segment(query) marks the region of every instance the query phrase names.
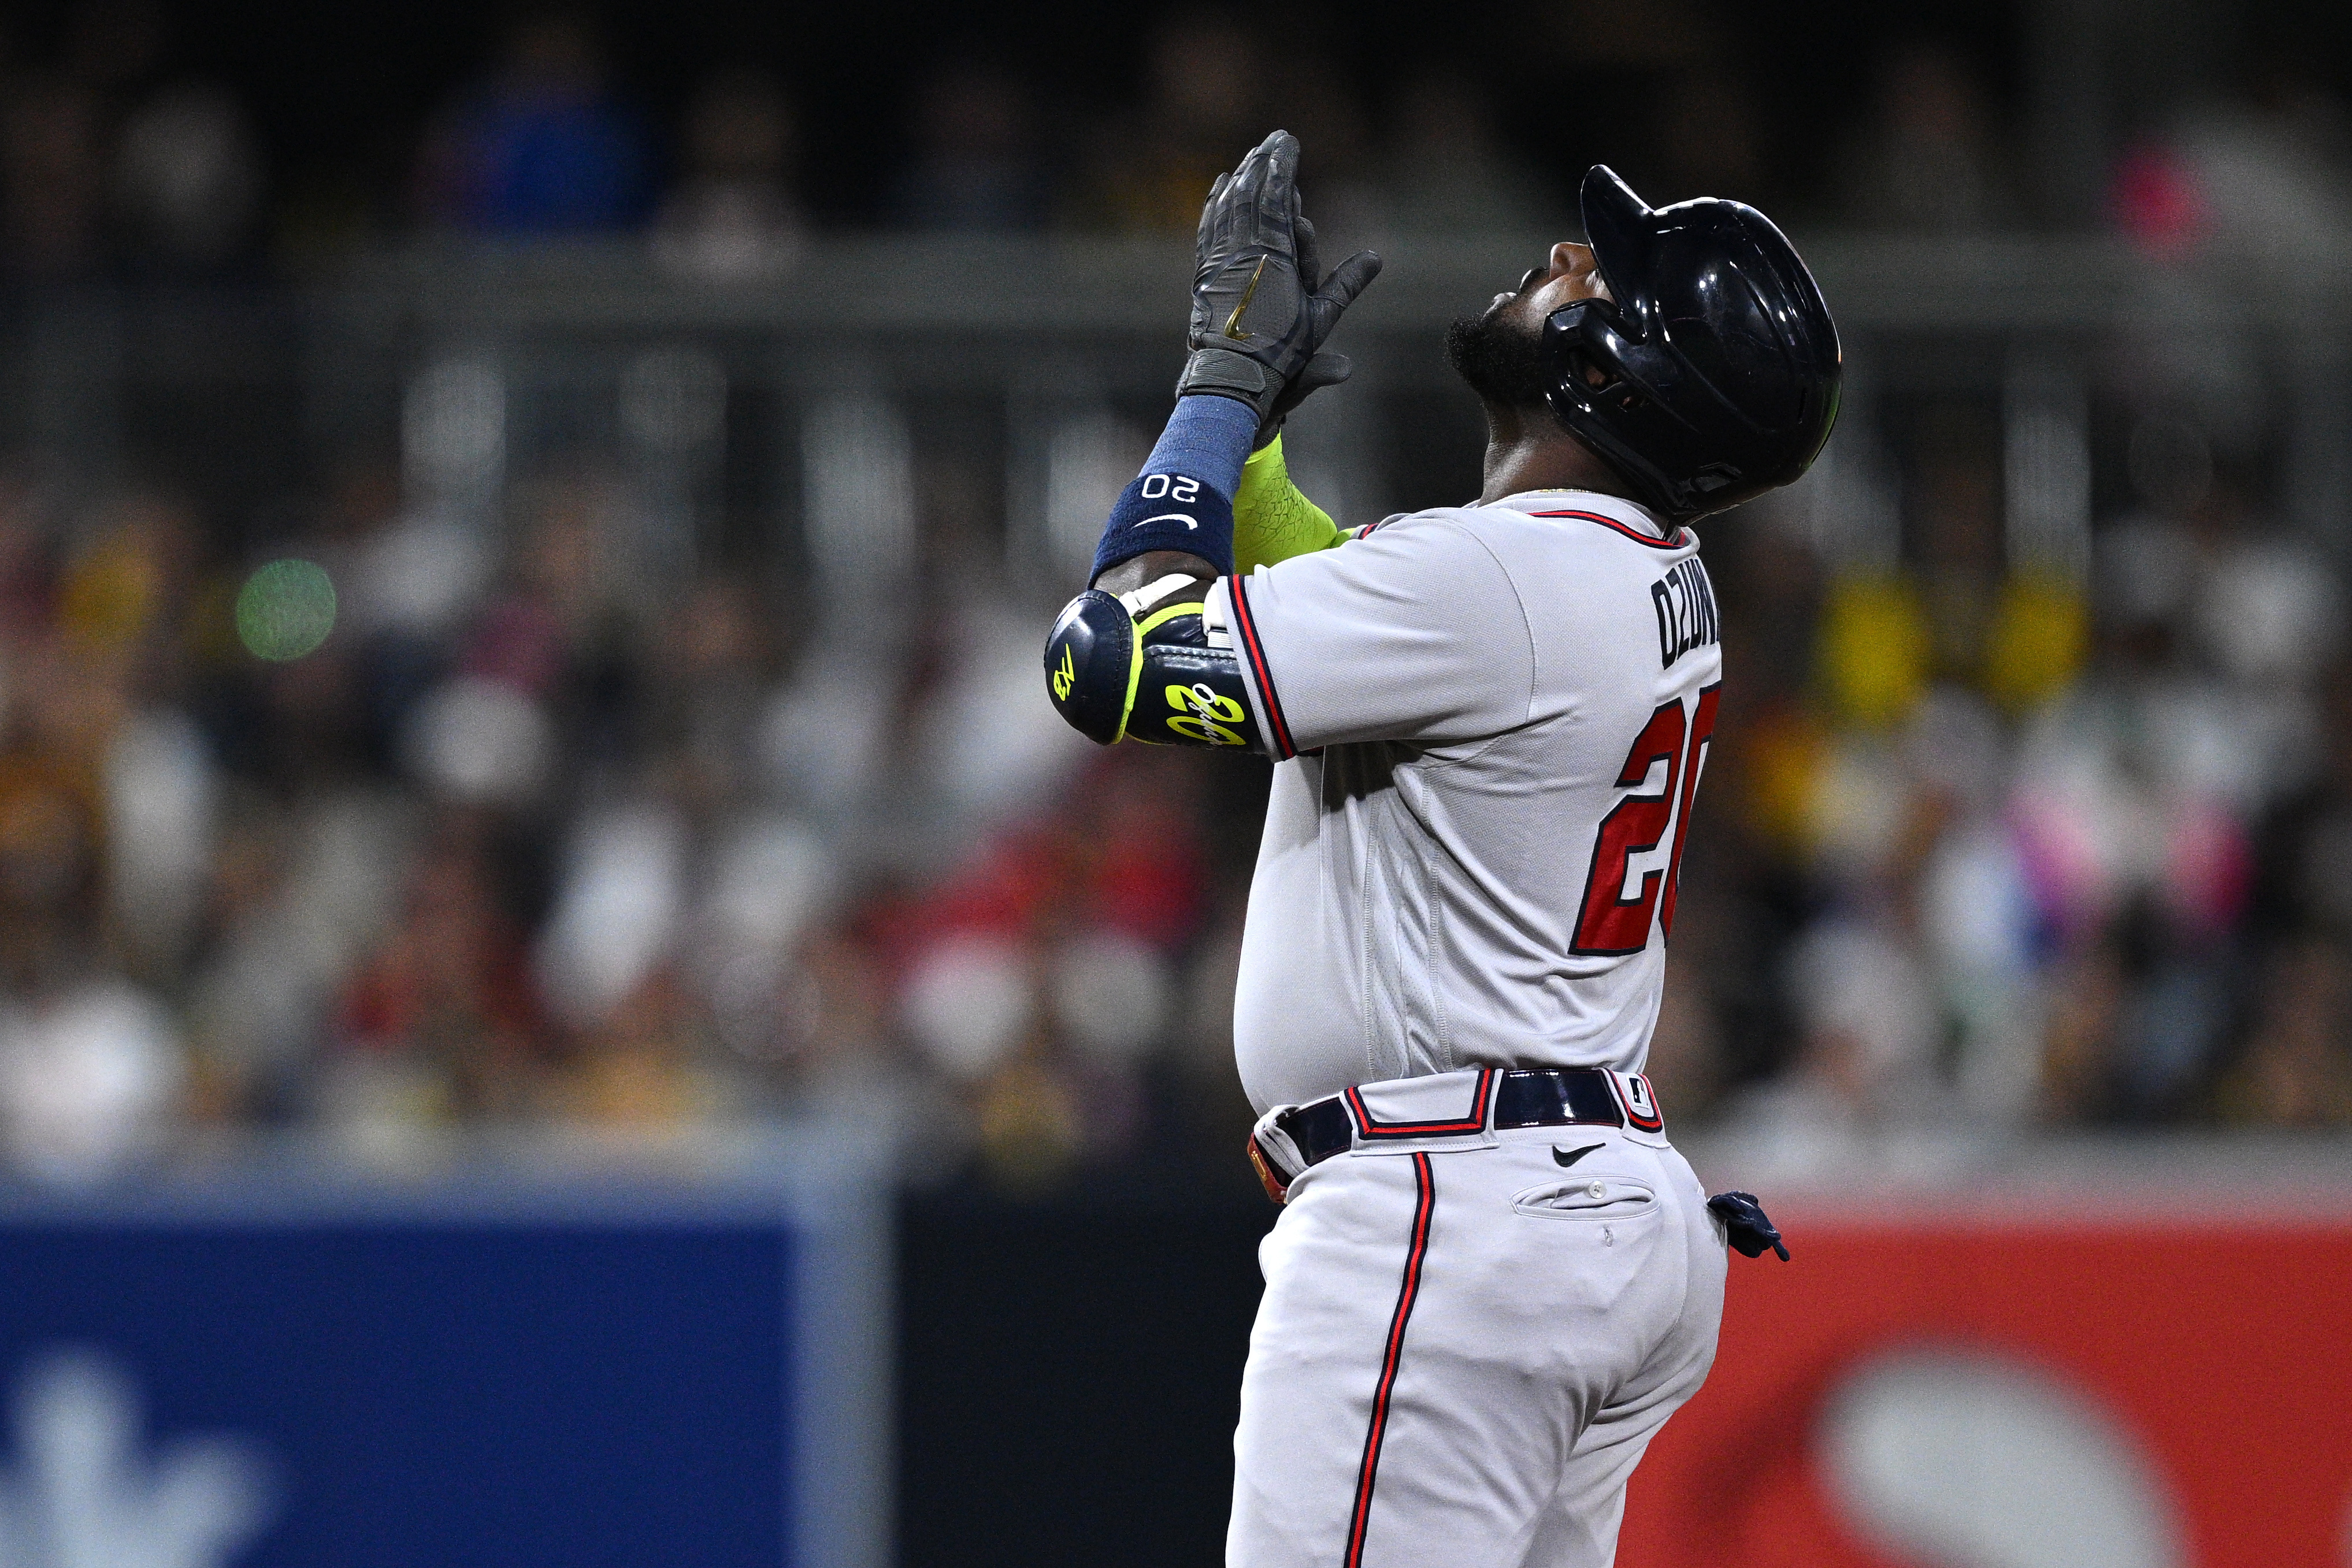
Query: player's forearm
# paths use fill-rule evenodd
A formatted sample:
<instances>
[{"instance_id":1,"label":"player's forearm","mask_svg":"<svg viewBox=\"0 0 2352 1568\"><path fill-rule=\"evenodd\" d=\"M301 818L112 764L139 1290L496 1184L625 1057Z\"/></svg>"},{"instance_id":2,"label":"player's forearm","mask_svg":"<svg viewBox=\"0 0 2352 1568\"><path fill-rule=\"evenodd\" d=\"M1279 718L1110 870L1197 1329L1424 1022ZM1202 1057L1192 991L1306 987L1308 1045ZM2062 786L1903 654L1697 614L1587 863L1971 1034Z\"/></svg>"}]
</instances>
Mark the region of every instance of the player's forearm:
<instances>
[{"instance_id":1,"label":"player's forearm","mask_svg":"<svg viewBox=\"0 0 2352 1568\"><path fill-rule=\"evenodd\" d=\"M1278 434L1265 446L1253 453L1244 466L1234 501L1234 571L1245 574L1259 567L1336 546L1344 537L1331 518L1297 488L1288 476L1282 439Z\"/></svg>"},{"instance_id":2,"label":"player's forearm","mask_svg":"<svg viewBox=\"0 0 2352 1568\"><path fill-rule=\"evenodd\" d=\"M1141 476L1120 496L1098 548L1092 585L1066 606L1046 641L1045 669L1049 695L1066 722L1102 745L1129 738L1162 744L1262 749L1234 650L1206 627L1207 598L1218 577L1233 570L1233 497L1258 425L1251 406L1217 394L1182 396Z\"/></svg>"},{"instance_id":3,"label":"player's forearm","mask_svg":"<svg viewBox=\"0 0 2352 1568\"><path fill-rule=\"evenodd\" d=\"M1213 564L1199 556L1181 551L1160 549L1129 559L1102 572L1093 586L1115 595L1129 593L1174 575L1197 579L1197 593L1203 593L1219 574Z\"/></svg>"},{"instance_id":4,"label":"player's forearm","mask_svg":"<svg viewBox=\"0 0 2352 1568\"><path fill-rule=\"evenodd\" d=\"M1127 562L1151 554L1181 553L1209 563L1212 577L1233 570L1234 498L1258 426L1250 405L1218 394L1180 396L1167 425L1141 473L1118 497L1097 549L1090 583L1102 587L1106 574Z\"/></svg>"},{"instance_id":5,"label":"player's forearm","mask_svg":"<svg viewBox=\"0 0 2352 1568\"><path fill-rule=\"evenodd\" d=\"M1246 574L1257 567L1337 546L1348 537L1321 508L1298 490L1288 476L1281 437L1277 434L1270 443L1254 452L1245 462L1234 498L1234 572ZM1127 593L1177 573L1198 579L1201 591L1219 574L1214 565L1196 553L1175 550L1157 550L1131 558L1101 572L1094 585L1114 594Z\"/></svg>"}]
</instances>

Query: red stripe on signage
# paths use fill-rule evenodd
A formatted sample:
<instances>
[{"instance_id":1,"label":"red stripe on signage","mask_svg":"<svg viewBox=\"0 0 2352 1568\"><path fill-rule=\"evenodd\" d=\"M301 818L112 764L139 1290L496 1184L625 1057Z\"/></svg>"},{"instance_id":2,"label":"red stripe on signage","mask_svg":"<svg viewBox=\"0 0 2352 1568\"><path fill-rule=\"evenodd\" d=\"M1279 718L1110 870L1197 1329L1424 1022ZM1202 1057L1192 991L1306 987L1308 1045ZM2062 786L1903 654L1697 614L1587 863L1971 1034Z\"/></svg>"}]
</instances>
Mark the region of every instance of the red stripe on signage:
<instances>
[{"instance_id":1,"label":"red stripe on signage","mask_svg":"<svg viewBox=\"0 0 2352 1568\"><path fill-rule=\"evenodd\" d=\"M1268 717L1277 760L1288 760L1297 753L1274 687L1242 578L1235 576L1228 579L1231 599L1244 655L1248 660Z\"/></svg>"},{"instance_id":2,"label":"red stripe on signage","mask_svg":"<svg viewBox=\"0 0 2352 1568\"><path fill-rule=\"evenodd\" d=\"M1424 1152L1412 1155L1417 1187L1416 1206L1400 1294L1387 1340L1361 1464L1343 1568L1360 1568L1380 1455L1384 1438L1406 1326L1418 1294L1430 1233L1434 1195L1431 1156Z\"/></svg>"},{"instance_id":3,"label":"red stripe on signage","mask_svg":"<svg viewBox=\"0 0 2352 1568\"><path fill-rule=\"evenodd\" d=\"M1553 518L1575 518L1600 524L1650 548L1663 549L1679 549L1686 541L1685 531L1678 528L1670 538L1662 540L1647 535L1617 519L1598 514L1574 510L1531 512L1532 517Z\"/></svg>"}]
</instances>

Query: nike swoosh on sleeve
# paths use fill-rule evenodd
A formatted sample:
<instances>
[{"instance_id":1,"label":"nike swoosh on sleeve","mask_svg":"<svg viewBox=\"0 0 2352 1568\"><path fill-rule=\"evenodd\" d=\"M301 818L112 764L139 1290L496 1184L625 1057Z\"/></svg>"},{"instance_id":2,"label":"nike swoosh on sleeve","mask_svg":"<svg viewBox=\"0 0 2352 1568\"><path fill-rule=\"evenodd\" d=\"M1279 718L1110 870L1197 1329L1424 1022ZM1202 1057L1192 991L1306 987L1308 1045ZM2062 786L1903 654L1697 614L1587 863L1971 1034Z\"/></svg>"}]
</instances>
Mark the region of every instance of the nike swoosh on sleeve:
<instances>
[{"instance_id":1,"label":"nike swoosh on sleeve","mask_svg":"<svg viewBox=\"0 0 2352 1568\"><path fill-rule=\"evenodd\" d=\"M1198 528L1197 521L1191 514L1171 513L1144 517L1129 526L1137 528L1160 520L1176 520L1183 522L1188 528Z\"/></svg>"}]
</instances>

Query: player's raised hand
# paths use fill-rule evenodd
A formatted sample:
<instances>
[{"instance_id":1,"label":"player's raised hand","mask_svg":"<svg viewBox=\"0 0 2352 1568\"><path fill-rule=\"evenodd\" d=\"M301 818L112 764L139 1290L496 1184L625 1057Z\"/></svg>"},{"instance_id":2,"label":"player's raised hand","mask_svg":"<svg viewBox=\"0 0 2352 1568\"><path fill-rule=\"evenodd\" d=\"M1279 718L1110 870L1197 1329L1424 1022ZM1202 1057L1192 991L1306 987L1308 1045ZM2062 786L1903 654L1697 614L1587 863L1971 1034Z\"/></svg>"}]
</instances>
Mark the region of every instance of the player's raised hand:
<instances>
[{"instance_id":1,"label":"player's raised hand","mask_svg":"<svg viewBox=\"0 0 2352 1568\"><path fill-rule=\"evenodd\" d=\"M1298 142L1278 130L1212 188L1199 227L1189 345L1192 350L1177 394L1214 393L1249 403L1260 415L1262 441L1309 391L1344 380L1350 368L1343 357L1318 354L1345 308L1378 274L1381 259L1370 251L1355 254L1326 278L1320 275L1312 226L1301 217L1296 183Z\"/></svg>"},{"instance_id":2,"label":"player's raised hand","mask_svg":"<svg viewBox=\"0 0 2352 1568\"><path fill-rule=\"evenodd\" d=\"M1352 373L1352 361L1340 352L1318 350L1286 384L1262 420L1255 444L1262 447L1278 433L1286 416L1315 391L1344 382ZM1376 254L1365 250L1349 258L1307 298L1309 316L1323 316L1312 340L1318 343L1328 337L1339 314L1379 272L1381 262ZM1306 280L1321 279L1314 226L1302 214L1293 219L1299 275Z\"/></svg>"}]
</instances>

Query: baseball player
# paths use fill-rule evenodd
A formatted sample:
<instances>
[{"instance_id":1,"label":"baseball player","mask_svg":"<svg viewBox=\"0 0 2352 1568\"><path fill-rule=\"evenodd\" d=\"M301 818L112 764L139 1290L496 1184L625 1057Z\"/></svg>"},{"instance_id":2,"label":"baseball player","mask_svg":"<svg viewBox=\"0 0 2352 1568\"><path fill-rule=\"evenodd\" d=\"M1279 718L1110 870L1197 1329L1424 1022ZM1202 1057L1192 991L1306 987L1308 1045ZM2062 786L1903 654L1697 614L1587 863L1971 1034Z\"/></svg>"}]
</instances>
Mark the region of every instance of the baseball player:
<instances>
[{"instance_id":1,"label":"baseball player","mask_svg":"<svg viewBox=\"0 0 2352 1568\"><path fill-rule=\"evenodd\" d=\"M1051 700L1089 737L1255 750L1278 762L1249 904L1234 1027L1242 1082L1260 1114L1248 1154L1284 1211L1261 1249L1265 1286L1244 1381L1227 1562L1241 1568L1602 1568L1612 1562L1627 1479L1653 1435L1705 1378L1716 1347L1727 1247L1788 1252L1746 1194L1709 1200L1677 1152L1642 1069L1660 1000L1682 855L1723 692L1717 605L1690 522L1801 476L1832 428L1841 371L1835 330L1812 277L1777 228L1744 204L1704 198L1654 211L1602 166L1582 183L1586 245L1565 243L1447 339L1450 360L1486 407L1490 430L1482 497L1344 532L1289 485L1279 433L1287 410L1349 368L1321 345L1381 264L1360 252L1324 277L1294 185L1297 143L1278 131L1213 187L1201 225L1188 358L1167 432L1109 517L1089 588L1064 610L1045 651Z\"/></svg>"}]
</instances>

